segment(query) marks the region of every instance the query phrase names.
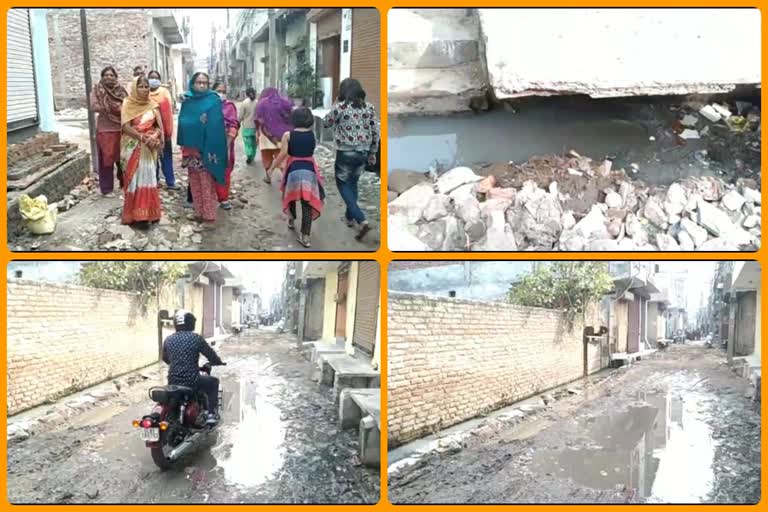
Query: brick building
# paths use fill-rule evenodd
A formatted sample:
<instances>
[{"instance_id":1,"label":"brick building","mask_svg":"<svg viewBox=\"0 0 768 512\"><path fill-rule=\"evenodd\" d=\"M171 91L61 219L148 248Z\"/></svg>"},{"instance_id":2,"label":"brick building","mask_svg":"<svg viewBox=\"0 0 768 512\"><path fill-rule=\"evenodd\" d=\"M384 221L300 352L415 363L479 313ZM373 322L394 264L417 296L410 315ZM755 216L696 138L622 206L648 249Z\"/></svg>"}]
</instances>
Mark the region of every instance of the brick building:
<instances>
[{"instance_id":1,"label":"brick building","mask_svg":"<svg viewBox=\"0 0 768 512\"><path fill-rule=\"evenodd\" d=\"M99 79L100 72L107 64L115 67L123 84L131 82L133 68L138 65L145 66L147 70L156 69L160 71L165 81L171 83L178 93L184 84L178 83L183 77L176 78L172 58L171 45L184 43L185 23L174 9L87 9L86 14L92 75L95 84ZM56 109L85 107L86 103L83 75L83 51L81 33L80 13L78 9L49 9L48 14L49 43L53 78L53 95Z\"/></svg>"}]
</instances>

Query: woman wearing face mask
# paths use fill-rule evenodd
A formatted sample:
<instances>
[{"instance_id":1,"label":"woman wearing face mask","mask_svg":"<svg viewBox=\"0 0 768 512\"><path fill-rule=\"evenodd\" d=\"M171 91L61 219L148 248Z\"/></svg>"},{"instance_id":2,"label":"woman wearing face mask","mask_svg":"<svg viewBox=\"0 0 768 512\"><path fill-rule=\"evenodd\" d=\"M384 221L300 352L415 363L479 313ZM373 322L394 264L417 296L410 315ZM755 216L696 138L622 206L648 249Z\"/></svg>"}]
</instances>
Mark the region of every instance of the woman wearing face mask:
<instances>
[{"instance_id":1,"label":"woman wearing face mask","mask_svg":"<svg viewBox=\"0 0 768 512\"><path fill-rule=\"evenodd\" d=\"M122 215L122 224L132 224L137 223L144 228L148 223L158 221L161 215L160 199L156 177L156 167L159 150L164 146L164 134L162 118L158 105L150 99L150 88L147 78L141 76L134 79L131 89L131 94L123 102L121 114L122 133L120 157L125 170L124 183L124 203Z\"/></svg>"},{"instance_id":2,"label":"woman wearing face mask","mask_svg":"<svg viewBox=\"0 0 768 512\"><path fill-rule=\"evenodd\" d=\"M227 139L221 98L209 88L209 76L203 72L198 72L193 75L181 106L178 123L177 143L182 149L182 166L188 170L191 195L196 215L190 217L195 220L201 220L205 229L213 229L216 216L217 206L216 184L224 185L228 158L227 151Z\"/></svg>"},{"instance_id":3,"label":"woman wearing face mask","mask_svg":"<svg viewBox=\"0 0 768 512\"><path fill-rule=\"evenodd\" d=\"M226 96L227 89L225 84L221 82L216 82L213 89L219 96L222 102L222 108L226 131L228 154L227 166L225 170L225 183L222 185L216 183L216 192L220 207L226 210L230 210L232 206L229 200L229 191L231 183L231 176L235 163L235 151L234 142L238 135L240 124L238 117L237 109L234 103L228 100Z\"/></svg>"},{"instance_id":4,"label":"woman wearing face mask","mask_svg":"<svg viewBox=\"0 0 768 512\"><path fill-rule=\"evenodd\" d=\"M90 107L97 115L96 137L97 145L100 192L104 195L112 194L114 187L114 168L117 163L117 175L121 188L123 181L122 170L120 164L121 118L122 103L128 93L124 87L118 83L118 74L112 66L106 66L101 73L101 79L91 92Z\"/></svg>"},{"instance_id":5,"label":"woman wearing face mask","mask_svg":"<svg viewBox=\"0 0 768 512\"><path fill-rule=\"evenodd\" d=\"M152 70L147 74L150 88L150 97L159 107L163 123L165 144L159 159L157 169L157 179L159 184L159 171L161 167L167 188L174 190L178 189L175 182L175 178L173 168L172 145L173 125L173 111L171 95L167 89L161 85L161 76L158 71Z\"/></svg>"}]
</instances>

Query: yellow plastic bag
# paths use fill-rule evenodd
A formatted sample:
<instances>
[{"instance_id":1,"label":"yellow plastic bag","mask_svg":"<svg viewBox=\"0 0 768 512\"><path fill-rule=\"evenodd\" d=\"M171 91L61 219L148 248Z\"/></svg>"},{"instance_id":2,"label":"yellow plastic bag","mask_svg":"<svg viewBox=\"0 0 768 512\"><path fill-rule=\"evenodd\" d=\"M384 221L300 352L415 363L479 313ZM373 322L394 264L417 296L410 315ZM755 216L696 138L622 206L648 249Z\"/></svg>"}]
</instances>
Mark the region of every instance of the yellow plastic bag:
<instances>
[{"instance_id":1,"label":"yellow plastic bag","mask_svg":"<svg viewBox=\"0 0 768 512\"><path fill-rule=\"evenodd\" d=\"M32 233L38 235L53 233L56 227L57 215L57 204L48 205L47 198L41 195L33 199L25 194L20 197L19 202L20 213L25 222L26 228Z\"/></svg>"}]
</instances>

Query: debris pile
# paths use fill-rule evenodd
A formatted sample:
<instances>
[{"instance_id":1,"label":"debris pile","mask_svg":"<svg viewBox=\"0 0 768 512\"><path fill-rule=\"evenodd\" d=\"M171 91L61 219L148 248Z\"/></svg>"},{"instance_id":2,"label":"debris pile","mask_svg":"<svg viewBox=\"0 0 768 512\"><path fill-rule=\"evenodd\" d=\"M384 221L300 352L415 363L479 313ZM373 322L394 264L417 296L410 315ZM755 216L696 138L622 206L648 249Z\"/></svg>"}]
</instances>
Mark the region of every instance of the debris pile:
<instances>
[{"instance_id":1,"label":"debris pile","mask_svg":"<svg viewBox=\"0 0 768 512\"><path fill-rule=\"evenodd\" d=\"M633 251L637 250L690 251L723 251L754 250L759 247L761 232L761 194L754 180L742 179L732 186L715 177L690 177L665 187L648 187L642 182L629 179L624 170L612 170L610 161L596 162L571 151L567 157L549 156L536 158L514 168L514 175L530 177L518 187L500 186L494 175L483 177L466 167L456 167L430 181L425 175L409 173L394 177L390 190L389 217L390 249L398 251L550 251Z\"/></svg>"}]
</instances>

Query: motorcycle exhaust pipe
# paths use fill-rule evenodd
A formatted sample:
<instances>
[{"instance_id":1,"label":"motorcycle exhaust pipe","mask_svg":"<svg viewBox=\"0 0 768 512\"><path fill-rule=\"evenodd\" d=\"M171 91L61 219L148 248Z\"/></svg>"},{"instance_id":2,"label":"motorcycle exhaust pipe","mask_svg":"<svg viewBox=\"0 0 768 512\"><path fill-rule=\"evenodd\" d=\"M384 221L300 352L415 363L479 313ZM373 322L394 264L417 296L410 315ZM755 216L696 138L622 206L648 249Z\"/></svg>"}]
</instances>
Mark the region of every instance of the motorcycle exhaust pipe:
<instances>
[{"instance_id":1,"label":"motorcycle exhaust pipe","mask_svg":"<svg viewBox=\"0 0 768 512\"><path fill-rule=\"evenodd\" d=\"M194 446L202 434L203 433L198 432L193 435L188 439L184 441L178 446L171 451L167 458L169 461L174 462L179 459L183 456L187 454Z\"/></svg>"}]
</instances>

